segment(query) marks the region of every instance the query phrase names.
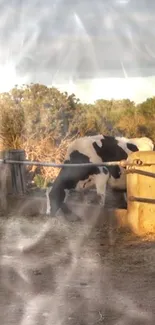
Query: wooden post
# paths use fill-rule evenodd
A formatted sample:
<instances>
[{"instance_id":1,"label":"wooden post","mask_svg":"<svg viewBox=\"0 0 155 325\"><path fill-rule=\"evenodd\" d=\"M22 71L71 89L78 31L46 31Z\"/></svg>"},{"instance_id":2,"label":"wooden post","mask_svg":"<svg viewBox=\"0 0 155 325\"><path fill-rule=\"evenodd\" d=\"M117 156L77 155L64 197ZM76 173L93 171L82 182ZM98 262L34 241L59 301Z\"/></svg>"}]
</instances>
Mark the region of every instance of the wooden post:
<instances>
[{"instance_id":1,"label":"wooden post","mask_svg":"<svg viewBox=\"0 0 155 325\"><path fill-rule=\"evenodd\" d=\"M145 173L155 173L155 165L145 166L137 166L132 167L131 173L127 174L127 198L128 202L127 215L128 223L134 232L138 235L142 235L150 233L155 233L155 177L151 177L144 175L139 174L135 172L132 174L132 169L136 169L141 171ZM131 164L135 159L139 159L145 163L155 163L155 151L138 151L140 152L135 152L129 155L128 160ZM137 198L141 198L138 202ZM129 167L126 168L129 170ZM144 203L144 199L146 199Z\"/></svg>"},{"instance_id":2,"label":"wooden post","mask_svg":"<svg viewBox=\"0 0 155 325\"><path fill-rule=\"evenodd\" d=\"M7 194L22 195L26 193L27 186L26 185L26 166L21 164L7 164L10 172L10 174L8 177L9 187L9 193ZM26 155L24 150L11 149L4 152L3 153L3 159L12 160L17 160L19 161L26 160Z\"/></svg>"},{"instance_id":3,"label":"wooden post","mask_svg":"<svg viewBox=\"0 0 155 325\"><path fill-rule=\"evenodd\" d=\"M11 178L10 169L8 165L9 164L0 164L0 214L6 212L7 208L7 196L9 192L10 186L10 180ZM0 158L3 159L4 153L2 152L0 152Z\"/></svg>"}]
</instances>

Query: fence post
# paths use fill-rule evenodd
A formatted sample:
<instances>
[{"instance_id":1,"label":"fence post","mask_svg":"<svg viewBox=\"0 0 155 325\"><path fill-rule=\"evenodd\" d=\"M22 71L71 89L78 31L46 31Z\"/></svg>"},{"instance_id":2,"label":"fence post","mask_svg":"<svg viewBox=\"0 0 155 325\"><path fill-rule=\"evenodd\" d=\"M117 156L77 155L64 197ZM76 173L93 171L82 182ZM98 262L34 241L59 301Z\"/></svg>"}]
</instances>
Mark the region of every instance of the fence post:
<instances>
[{"instance_id":1,"label":"fence post","mask_svg":"<svg viewBox=\"0 0 155 325\"><path fill-rule=\"evenodd\" d=\"M147 175L143 175L136 173L130 173L130 169L128 169L132 167L127 167L129 174L127 174L127 201L128 199L127 215L128 223L134 232L138 235L143 235L149 233L155 233L155 204L152 202L144 202L132 201L130 197L137 197L143 199L143 198L155 200L155 178L146 176ZM151 151L139 151L130 154L128 158L128 162L132 163L135 159L139 159L145 163L155 163L155 152ZM137 169L142 171L155 173L155 164L150 166L135 166L131 169Z\"/></svg>"},{"instance_id":2,"label":"fence post","mask_svg":"<svg viewBox=\"0 0 155 325\"><path fill-rule=\"evenodd\" d=\"M10 172L10 176L8 176L9 187L9 193L7 194L21 195L25 194L27 189L26 182L26 166L21 164L8 164L8 168ZM24 160L26 159L26 155L24 150L11 149L3 152L3 157L4 159L13 160L17 160L19 161Z\"/></svg>"}]
</instances>

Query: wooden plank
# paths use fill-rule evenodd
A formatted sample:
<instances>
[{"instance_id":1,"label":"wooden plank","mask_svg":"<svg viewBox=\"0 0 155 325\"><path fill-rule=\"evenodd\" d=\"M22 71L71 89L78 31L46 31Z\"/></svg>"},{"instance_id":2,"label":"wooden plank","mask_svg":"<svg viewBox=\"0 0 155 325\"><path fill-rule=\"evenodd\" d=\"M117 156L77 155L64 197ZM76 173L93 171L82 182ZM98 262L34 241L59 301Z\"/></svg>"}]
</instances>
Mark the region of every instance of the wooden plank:
<instances>
[{"instance_id":1,"label":"wooden plank","mask_svg":"<svg viewBox=\"0 0 155 325\"><path fill-rule=\"evenodd\" d=\"M140 152L135 152L129 155L128 160L131 164L135 159L140 159L147 166L140 166L132 168L131 169L127 168L129 171L127 175L127 192L128 206L127 211L128 209L127 217L129 224L132 230L138 235L145 235L149 233L155 233L155 194L154 190L155 186L155 164L154 166L155 158L155 151L138 151Z\"/></svg>"},{"instance_id":2,"label":"wooden plank","mask_svg":"<svg viewBox=\"0 0 155 325\"><path fill-rule=\"evenodd\" d=\"M27 189L26 183L26 166L21 164L7 164L10 171L10 176L11 174L9 193L7 194L21 195L25 194ZM3 159L14 160L20 161L26 159L26 155L24 150L11 149L3 152Z\"/></svg>"}]
</instances>

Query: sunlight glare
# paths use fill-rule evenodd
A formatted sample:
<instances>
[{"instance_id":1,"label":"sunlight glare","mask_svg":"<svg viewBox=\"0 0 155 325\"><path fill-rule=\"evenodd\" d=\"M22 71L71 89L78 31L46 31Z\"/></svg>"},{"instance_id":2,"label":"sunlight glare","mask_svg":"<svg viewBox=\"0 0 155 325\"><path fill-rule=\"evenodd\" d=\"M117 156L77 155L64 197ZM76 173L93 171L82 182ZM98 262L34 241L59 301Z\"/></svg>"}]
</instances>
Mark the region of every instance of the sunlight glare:
<instances>
[{"instance_id":1,"label":"sunlight glare","mask_svg":"<svg viewBox=\"0 0 155 325\"><path fill-rule=\"evenodd\" d=\"M131 1L129 0L116 0L116 3L120 5L125 5L129 3Z\"/></svg>"},{"instance_id":2,"label":"sunlight glare","mask_svg":"<svg viewBox=\"0 0 155 325\"><path fill-rule=\"evenodd\" d=\"M2 65L0 65L0 92L5 92L9 91L16 85L20 86L28 82L28 78L27 76L21 77L18 76L16 72L16 69L14 65L10 63Z\"/></svg>"}]
</instances>

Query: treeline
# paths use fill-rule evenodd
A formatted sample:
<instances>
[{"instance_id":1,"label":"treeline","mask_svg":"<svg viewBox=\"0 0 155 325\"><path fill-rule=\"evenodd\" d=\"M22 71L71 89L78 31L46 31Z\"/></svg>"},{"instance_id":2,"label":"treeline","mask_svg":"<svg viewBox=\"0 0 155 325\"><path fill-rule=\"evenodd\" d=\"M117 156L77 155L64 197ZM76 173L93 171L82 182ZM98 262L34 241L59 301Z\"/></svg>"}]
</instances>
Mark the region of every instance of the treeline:
<instances>
[{"instance_id":1,"label":"treeline","mask_svg":"<svg viewBox=\"0 0 155 325\"><path fill-rule=\"evenodd\" d=\"M121 135L130 137L143 136L148 136L155 141L155 97L149 99L138 105L128 99L120 100L109 100L99 99L93 104L83 104L74 94L70 95L66 92L62 93L56 88L49 88L43 85L37 84L32 84L28 85L24 85L20 88L16 87L9 92L0 94L0 148L3 149L13 148L17 149L21 148L25 148L29 159L48 160L62 161L66 150L67 142L71 137L76 136L90 135L100 133L112 135Z\"/></svg>"}]
</instances>

